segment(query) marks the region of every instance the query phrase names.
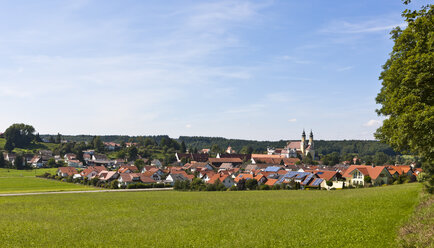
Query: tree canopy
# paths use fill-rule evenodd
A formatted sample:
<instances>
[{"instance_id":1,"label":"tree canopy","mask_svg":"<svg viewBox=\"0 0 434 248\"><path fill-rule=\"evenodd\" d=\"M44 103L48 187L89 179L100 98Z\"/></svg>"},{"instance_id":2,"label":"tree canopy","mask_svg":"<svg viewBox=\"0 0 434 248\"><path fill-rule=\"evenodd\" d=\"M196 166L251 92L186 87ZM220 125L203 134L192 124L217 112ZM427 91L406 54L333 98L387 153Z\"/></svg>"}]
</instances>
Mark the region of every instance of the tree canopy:
<instances>
[{"instance_id":1,"label":"tree canopy","mask_svg":"<svg viewBox=\"0 0 434 248\"><path fill-rule=\"evenodd\" d=\"M33 126L21 123L19 124L14 124L7 128L4 134L4 136L6 139L5 149L9 151L15 147L25 148L27 146L34 140L35 136L34 134L35 130Z\"/></svg>"},{"instance_id":2,"label":"tree canopy","mask_svg":"<svg viewBox=\"0 0 434 248\"><path fill-rule=\"evenodd\" d=\"M376 99L377 103L382 105L376 112L386 117L382 125L375 134L376 138L390 145L398 151L411 151L423 157L426 170L433 176L434 150L434 93L434 5L428 5L419 10L405 10L402 15L408 25L405 29L395 28L391 33L394 46L389 58L384 65L380 78L382 82L382 88ZM434 186L434 178L431 176L431 187Z\"/></svg>"}]
</instances>

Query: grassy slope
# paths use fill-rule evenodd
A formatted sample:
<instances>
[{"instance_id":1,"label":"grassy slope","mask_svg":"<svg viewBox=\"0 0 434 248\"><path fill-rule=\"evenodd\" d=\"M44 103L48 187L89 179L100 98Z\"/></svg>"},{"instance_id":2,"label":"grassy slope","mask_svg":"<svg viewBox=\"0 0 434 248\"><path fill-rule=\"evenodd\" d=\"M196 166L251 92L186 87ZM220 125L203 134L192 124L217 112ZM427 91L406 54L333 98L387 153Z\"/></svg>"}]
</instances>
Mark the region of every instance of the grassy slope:
<instances>
[{"instance_id":1,"label":"grassy slope","mask_svg":"<svg viewBox=\"0 0 434 248\"><path fill-rule=\"evenodd\" d=\"M125 192L89 194L48 195L17 197L0 197L0 242L3 247L46 247L50 246L99 247L114 246L135 247L395 247L398 228L410 215L418 201L418 194L421 188L420 184L407 184L386 187L325 192L321 191L265 191L231 192Z\"/></svg>"},{"instance_id":2,"label":"grassy slope","mask_svg":"<svg viewBox=\"0 0 434 248\"><path fill-rule=\"evenodd\" d=\"M57 169L58 168L45 168L29 170L20 170L10 169L0 168L0 178L7 177L33 177L36 175L41 175L47 172L52 173L50 174L56 173Z\"/></svg>"},{"instance_id":3,"label":"grassy slope","mask_svg":"<svg viewBox=\"0 0 434 248\"><path fill-rule=\"evenodd\" d=\"M56 181L33 177L28 177L14 178L0 178L0 193L20 193L37 192L60 191L90 190L97 190L97 188L85 186L77 184Z\"/></svg>"},{"instance_id":4,"label":"grassy slope","mask_svg":"<svg viewBox=\"0 0 434 248\"><path fill-rule=\"evenodd\" d=\"M39 175L46 172L55 173L56 168L41 169L29 170L17 170L0 168L0 193L19 193L36 192L59 191L82 190L96 190L97 188L57 181L38 178L35 177L35 175Z\"/></svg>"},{"instance_id":5,"label":"grassy slope","mask_svg":"<svg viewBox=\"0 0 434 248\"><path fill-rule=\"evenodd\" d=\"M45 149L52 150L58 146L58 144L47 143L43 143L39 142L37 143L33 143L28 147L26 149L20 148L16 148L12 151L18 153L24 152L22 153L31 153L35 150L41 150ZM2 150L6 141L4 138L0 138L0 150Z\"/></svg>"}]
</instances>

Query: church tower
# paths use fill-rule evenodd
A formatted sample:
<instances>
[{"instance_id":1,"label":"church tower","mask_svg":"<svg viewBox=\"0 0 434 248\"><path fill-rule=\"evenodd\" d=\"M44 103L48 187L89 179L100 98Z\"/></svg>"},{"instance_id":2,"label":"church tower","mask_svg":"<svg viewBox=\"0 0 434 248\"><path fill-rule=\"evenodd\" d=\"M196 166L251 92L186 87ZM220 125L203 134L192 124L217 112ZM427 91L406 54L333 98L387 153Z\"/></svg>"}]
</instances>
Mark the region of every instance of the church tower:
<instances>
[{"instance_id":1,"label":"church tower","mask_svg":"<svg viewBox=\"0 0 434 248\"><path fill-rule=\"evenodd\" d=\"M311 130L309 138L309 143L308 143L310 147L310 149L314 149L313 134L312 130Z\"/></svg>"},{"instance_id":2,"label":"church tower","mask_svg":"<svg viewBox=\"0 0 434 248\"><path fill-rule=\"evenodd\" d=\"M300 149L303 156L304 156L305 152L306 142L306 135L304 129L303 130L302 137L300 145Z\"/></svg>"}]
</instances>

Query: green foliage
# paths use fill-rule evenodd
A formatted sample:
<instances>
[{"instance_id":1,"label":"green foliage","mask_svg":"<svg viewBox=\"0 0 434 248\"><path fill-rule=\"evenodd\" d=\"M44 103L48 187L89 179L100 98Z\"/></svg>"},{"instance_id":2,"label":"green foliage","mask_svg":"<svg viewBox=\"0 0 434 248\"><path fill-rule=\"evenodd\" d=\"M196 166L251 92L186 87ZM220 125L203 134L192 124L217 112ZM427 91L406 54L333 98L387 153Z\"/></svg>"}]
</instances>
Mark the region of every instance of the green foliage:
<instances>
[{"instance_id":1,"label":"green foliage","mask_svg":"<svg viewBox=\"0 0 434 248\"><path fill-rule=\"evenodd\" d=\"M0 151L0 168L5 168L6 166L6 162L2 153Z\"/></svg>"},{"instance_id":2,"label":"green foliage","mask_svg":"<svg viewBox=\"0 0 434 248\"><path fill-rule=\"evenodd\" d=\"M376 138L390 145L400 151L411 151L423 157L425 170L431 177L429 181L429 191L434 192L434 151L433 147L434 141L434 62L434 5L428 5L417 11L406 10L402 13L408 26L403 30L398 27L391 32L392 38L395 44L389 58L383 67L383 71L380 76L382 83L382 88L376 99L377 103L382 105L377 111L378 115L387 116L382 125L375 134Z\"/></svg>"},{"instance_id":3,"label":"green foliage","mask_svg":"<svg viewBox=\"0 0 434 248\"><path fill-rule=\"evenodd\" d=\"M246 179L245 186L246 188L250 190L256 190L258 187L258 181L255 179L248 179L247 181Z\"/></svg>"},{"instance_id":4,"label":"green foliage","mask_svg":"<svg viewBox=\"0 0 434 248\"><path fill-rule=\"evenodd\" d=\"M99 136L94 136L94 138L93 138L91 143L93 148L94 148L96 152L103 152L105 147L104 146L103 142Z\"/></svg>"},{"instance_id":5,"label":"green foliage","mask_svg":"<svg viewBox=\"0 0 434 248\"><path fill-rule=\"evenodd\" d=\"M333 182L329 180L330 181L326 181L327 186L331 187L332 185L333 187Z\"/></svg>"},{"instance_id":6,"label":"green foliage","mask_svg":"<svg viewBox=\"0 0 434 248\"><path fill-rule=\"evenodd\" d=\"M143 160L144 159L137 159L134 163L134 165L140 170L138 171L142 171L143 167L144 169L145 163Z\"/></svg>"},{"instance_id":7,"label":"green foliage","mask_svg":"<svg viewBox=\"0 0 434 248\"><path fill-rule=\"evenodd\" d=\"M372 180L370 176L365 176L364 178L364 182L365 184L369 184L373 181Z\"/></svg>"},{"instance_id":8,"label":"green foliage","mask_svg":"<svg viewBox=\"0 0 434 248\"><path fill-rule=\"evenodd\" d=\"M35 130L33 126L20 123L22 124L14 124L7 128L4 134L5 140L6 138L5 150L10 151L15 147L18 147L23 148L29 145L33 141L35 137L34 134Z\"/></svg>"},{"instance_id":9,"label":"green foliage","mask_svg":"<svg viewBox=\"0 0 434 248\"><path fill-rule=\"evenodd\" d=\"M261 184L263 185L260 185L259 189L262 190L270 190L271 189L269 185Z\"/></svg>"}]
</instances>

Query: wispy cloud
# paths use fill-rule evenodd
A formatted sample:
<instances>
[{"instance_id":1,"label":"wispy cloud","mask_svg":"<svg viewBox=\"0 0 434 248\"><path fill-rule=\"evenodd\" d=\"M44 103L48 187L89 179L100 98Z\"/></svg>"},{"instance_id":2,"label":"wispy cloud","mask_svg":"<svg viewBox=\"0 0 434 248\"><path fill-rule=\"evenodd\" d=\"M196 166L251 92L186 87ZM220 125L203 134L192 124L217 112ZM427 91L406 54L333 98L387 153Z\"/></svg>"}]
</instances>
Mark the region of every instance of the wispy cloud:
<instances>
[{"instance_id":1,"label":"wispy cloud","mask_svg":"<svg viewBox=\"0 0 434 248\"><path fill-rule=\"evenodd\" d=\"M380 126L381 122L380 120L376 120L372 119L370 120L364 124L364 126L369 127L373 127Z\"/></svg>"},{"instance_id":2,"label":"wispy cloud","mask_svg":"<svg viewBox=\"0 0 434 248\"><path fill-rule=\"evenodd\" d=\"M297 121L297 119L295 118L291 118L293 119L290 119L287 121L293 123Z\"/></svg>"},{"instance_id":3,"label":"wispy cloud","mask_svg":"<svg viewBox=\"0 0 434 248\"><path fill-rule=\"evenodd\" d=\"M352 34L371 33L383 31L389 31L394 28L398 26L404 27L407 24L400 22L394 22L390 20L382 18L367 20L358 22L342 21L334 21L330 23L325 27L320 30L320 32L324 33L347 34Z\"/></svg>"},{"instance_id":4,"label":"wispy cloud","mask_svg":"<svg viewBox=\"0 0 434 248\"><path fill-rule=\"evenodd\" d=\"M354 66L348 66L344 67L341 67L336 70L339 72L341 72L350 70L354 68Z\"/></svg>"}]
</instances>

